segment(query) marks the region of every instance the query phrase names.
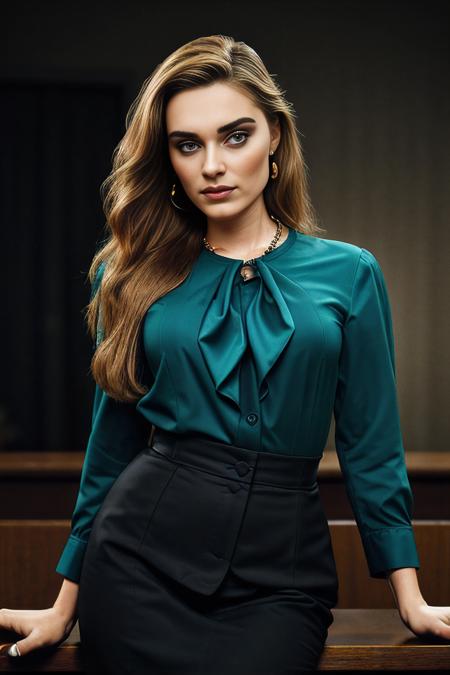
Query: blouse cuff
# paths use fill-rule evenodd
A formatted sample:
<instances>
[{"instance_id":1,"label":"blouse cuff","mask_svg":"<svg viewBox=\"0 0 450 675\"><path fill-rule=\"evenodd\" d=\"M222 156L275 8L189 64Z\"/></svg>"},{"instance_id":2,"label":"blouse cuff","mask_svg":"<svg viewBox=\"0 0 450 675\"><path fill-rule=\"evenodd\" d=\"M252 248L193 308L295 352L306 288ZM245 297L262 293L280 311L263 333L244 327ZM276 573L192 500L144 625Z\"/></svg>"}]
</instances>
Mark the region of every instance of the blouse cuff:
<instances>
[{"instance_id":1,"label":"blouse cuff","mask_svg":"<svg viewBox=\"0 0 450 675\"><path fill-rule=\"evenodd\" d=\"M420 568L420 564L412 525L386 528L362 533L362 542L365 552L371 578L387 578L387 570L398 568L411 567Z\"/></svg>"},{"instance_id":2,"label":"blouse cuff","mask_svg":"<svg viewBox=\"0 0 450 675\"><path fill-rule=\"evenodd\" d=\"M56 567L56 572L73 581L79 583L82 565L87 543L70 534Z\"/></svg>"}]
</instances>

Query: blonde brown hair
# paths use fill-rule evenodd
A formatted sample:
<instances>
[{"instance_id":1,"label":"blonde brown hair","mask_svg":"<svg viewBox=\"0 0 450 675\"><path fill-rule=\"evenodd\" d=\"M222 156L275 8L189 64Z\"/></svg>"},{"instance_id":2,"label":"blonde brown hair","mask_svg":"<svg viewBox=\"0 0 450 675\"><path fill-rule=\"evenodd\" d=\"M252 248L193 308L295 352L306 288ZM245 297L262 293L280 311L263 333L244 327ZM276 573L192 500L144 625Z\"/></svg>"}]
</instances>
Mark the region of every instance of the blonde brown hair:
<instances>
[{"instance_id":1,"label":"blonde brown hair","mask_svg":"<svg viewBox=\"0 0 450 675\"><path fill-rule=\"evenodd\" d=\"M279 118L281 138L273 159L277 162L279 173L276 180L269 180L264 190L266 209L291 228L315 236L324 231L316 222L308 194L306 168L295 122L295 112L255 51L245 43L223 35L213 35L192 40L169 55L144 82L126 117L126 131L114 151L112 171L101 187L108 236L94 256L89 271L89 279L94 290L98 284L101 292L93 292L86 308L86 320L93 339L97 338L97 346L91 362L91 371L96 383L114 399L132 403L148 390L142 383L138 371L141 323L150 305L185 280L201 250L207 224L205 215L193 204L188 212L176 210L169 199L171 186L176 180L169 157L166 137L165 110L170 97L180 91L220 80L241 90L261 109L269 123Z\"/></svg>"}]
</instances>

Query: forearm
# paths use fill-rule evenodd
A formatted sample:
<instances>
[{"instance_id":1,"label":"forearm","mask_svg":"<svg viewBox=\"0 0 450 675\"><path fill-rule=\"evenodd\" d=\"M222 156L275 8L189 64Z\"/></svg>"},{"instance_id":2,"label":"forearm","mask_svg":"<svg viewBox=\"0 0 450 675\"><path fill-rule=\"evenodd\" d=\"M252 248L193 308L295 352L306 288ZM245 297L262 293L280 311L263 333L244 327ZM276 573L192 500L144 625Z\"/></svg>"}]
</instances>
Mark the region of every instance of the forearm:
<instances>
[{"instance_id":1,"label":"forearm","mask_svg":"<svg viewBox=\"0 0 450 675\"><path fill-rule=\"evenodd\" d=\"M407 618L409 612L413 611L418 606L427 604L422 595L419 587L416 568L412 567L408 568L401 568L392 570L388 572L388 582L394 597L398 609L402 618Z\"/></svg>"},{"instance_id":2,"label":"forearm","mask_svg":"<svg viewBox=\"0 0 450 675\"><path fill-rule=\"evenodd\" d=\"M59 610L61 614L68 623L77 621L77 607L79 586L80 585L66 578L63 581L59 594L54 604L54 608Z\"/></svg>"}]
</instances>

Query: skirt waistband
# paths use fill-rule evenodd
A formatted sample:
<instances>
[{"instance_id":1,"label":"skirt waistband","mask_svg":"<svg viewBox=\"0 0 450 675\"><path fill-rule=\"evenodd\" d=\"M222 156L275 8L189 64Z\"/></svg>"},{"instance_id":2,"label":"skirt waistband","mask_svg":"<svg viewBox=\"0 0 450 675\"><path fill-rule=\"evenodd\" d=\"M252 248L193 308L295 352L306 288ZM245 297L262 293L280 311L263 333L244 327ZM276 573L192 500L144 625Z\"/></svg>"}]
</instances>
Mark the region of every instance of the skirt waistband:
<instances>
[{"instance_id":1,"label":"skirt waistband","mask_svg":"<svg viewBox=\"0 0 450 675\"><path fill-rule=\"evenodd\" d=\"M247 483L261 483L284 487L298 488L313 487L316 483L318 466L323 455L309 457L253 450L209 439L203 436L189 434L178 434L155 427L148 444L153 449L178 463L192 466L196 468L213 474Z\"/></svg>"}]
</instances>

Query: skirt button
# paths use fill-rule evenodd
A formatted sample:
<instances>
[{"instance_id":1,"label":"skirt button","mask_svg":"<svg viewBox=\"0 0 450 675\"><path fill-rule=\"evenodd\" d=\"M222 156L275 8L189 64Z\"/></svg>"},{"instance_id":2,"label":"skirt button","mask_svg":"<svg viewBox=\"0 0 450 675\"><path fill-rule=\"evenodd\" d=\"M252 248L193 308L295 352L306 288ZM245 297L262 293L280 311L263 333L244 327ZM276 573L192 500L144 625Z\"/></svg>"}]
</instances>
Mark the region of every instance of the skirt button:
<instances>
[{"instance_id":1,"label":"skirt button","mask_svg":"<svg viewBox=\"0 0 450 675\"><path fill-rule=\"evenodd\" d=\"M248 464L244 461L237 461L235 465L235 469L239 476L241 476L241 477L245 475L249 472L250 468Z\"/></svg>"}]
</instances>

